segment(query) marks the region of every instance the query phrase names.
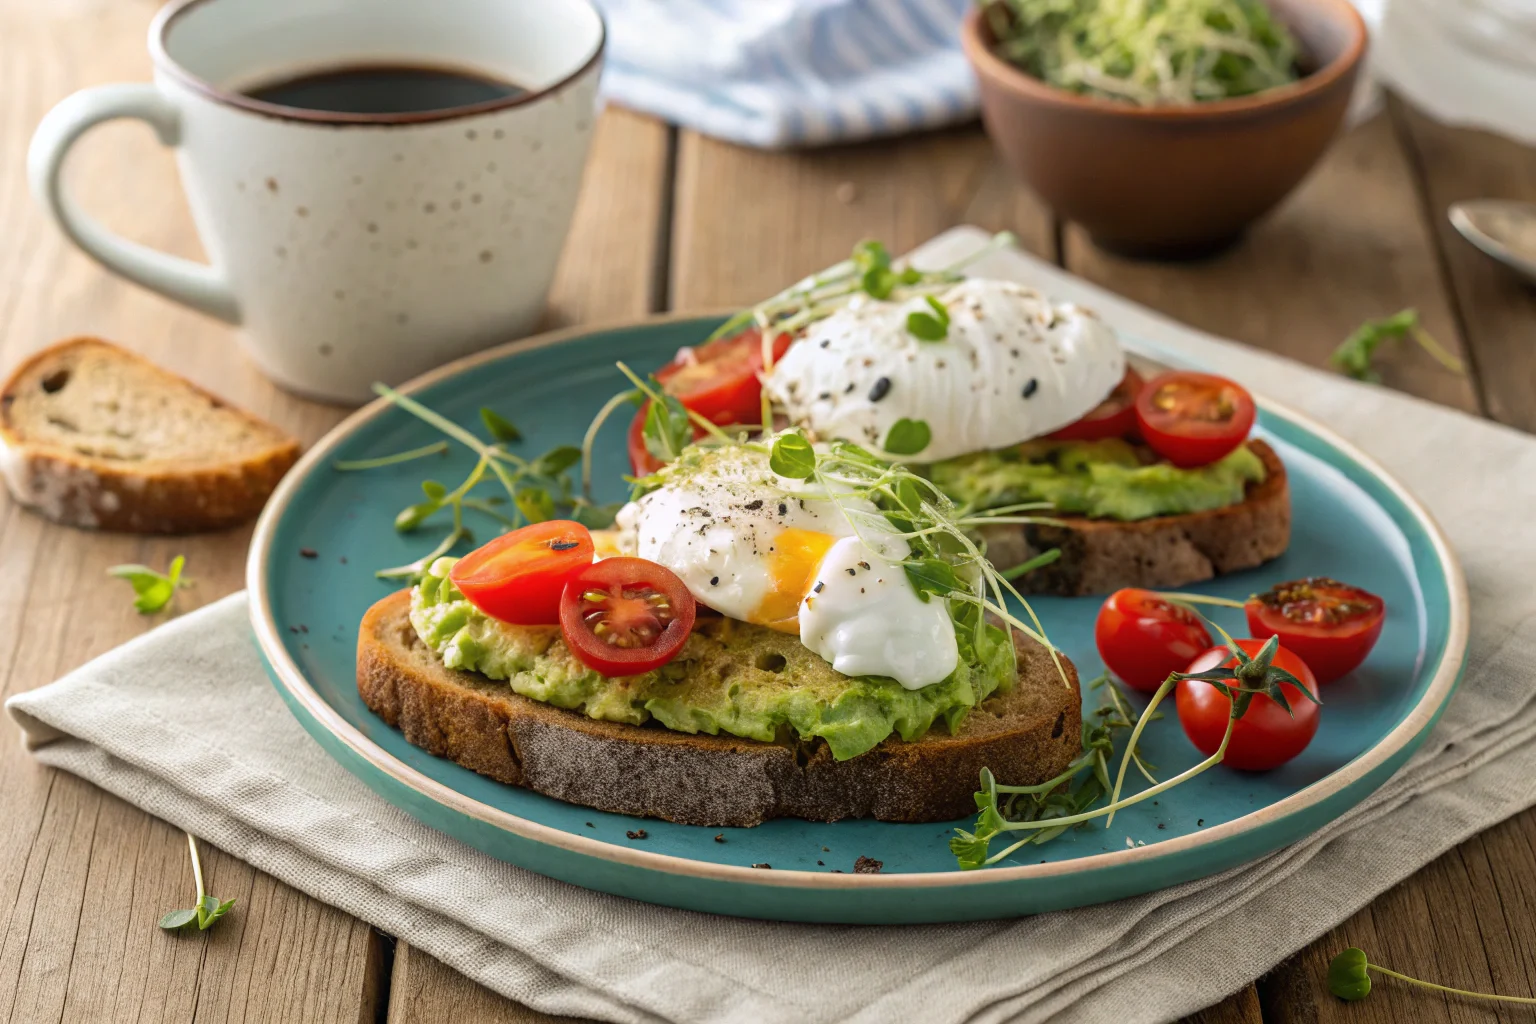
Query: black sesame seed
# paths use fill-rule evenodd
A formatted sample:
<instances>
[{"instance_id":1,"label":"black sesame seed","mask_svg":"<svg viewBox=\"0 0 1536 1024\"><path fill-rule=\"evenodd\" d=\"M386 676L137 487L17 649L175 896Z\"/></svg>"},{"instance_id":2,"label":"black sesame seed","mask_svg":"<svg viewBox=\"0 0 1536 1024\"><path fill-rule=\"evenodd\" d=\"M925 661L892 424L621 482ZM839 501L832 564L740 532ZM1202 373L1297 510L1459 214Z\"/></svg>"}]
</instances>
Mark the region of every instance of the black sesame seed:
<instances>
[{"instance_id":1,"label":"black sesame seed","mask_svg":"<svg viewBox=\"0 0 1536 1024\"><path fill-rule=\"evenodd\" d=\"M778 514L784 517L787 513L787 504L781 501L778 505Z\"/></svg>"},{"instance_id":2,"label":"black sesame seed","mask_svg":"<svg viewBox=\"0 0 1536 1024\"><path fill-rule=\"evenodd\" d=\"M831 339L823 339L820 343L820 347L824 349L828 348L830 345Z\"/></svg>"},{"instance_id":3,"label":"black sesame seed","mask_svg":"<svg viewBox=\"0 0 1536 1024\"><path fill-rule=\"evenodd\" d=\"M846 570L851 577L856 575L856 570L851 567Z\"/></svg>"},{"instance_id":4,"label":"black sesame seed","mask_svg":"<svg viewBox=\"0 0 1536 1024\"><path fill-rule=\"evenodd\" d=\"M1022 394L1025 399L1029 399L1037 392L1039 385L1037 378L1031 377L1024 386Z\"/></svg>"},{"instance_id":5,"label":"black sesame seed","mask_svg":"<svg viewBox=\"0 0 1536 1024\"><path fill-rule=\"evenodd\" d=\"M742 506L746 510L753 511L761 509L764 503L762 499L758 499Z\"/></svg>"},{"instance_id":6,"label":"black sesame seed","mask_svg":"<svg viewBox=\"0 0 1536 1024\"><path fill-rule=\"evenodd\" d=\"M643 829L637 829L639 830L626 831L626 837L632 840L642 840L648 837L647 831Z\"/></svg>"},{"instance_id":7,"label":"black sesame seed","mask_svg":"<svg viewBox=\"0 0 1536 1024\"><path fill-rule=\"evenodd\" d=\"M867 561L861 561L856 564L860 567L866 570L870 570L871 566Z\"/></svg>"},{"instance_id":8,"label":"black sesame seed","mask_svg":"<svg viewBox=\"0 0 1536 1024\"><path fill-rule=\"evenodd\" d=\"M316 558L318 553L313 548L304 547L299 549L300 556L307 559L312 559Z\"/></svg>"},{"instance_id":9,"label":"black sesame seed","mask_svg":"<svg viewBox=\"0 0 1536 1024\"><path fill-rule=\"evenodd\" d=\"M830 392L823 391L818 395L818 399L822 401L827 401L832 397Z\"/></svg>"},{"instance_id":10,"label":"black sesame seed","mask_svg":"<svg viewBox=\"0 0 1536 1024\"><path fill-rule=\"evenodd\" d=\"M874 384L869 393L868 397L871 402L878 402L886 396L890 389L891 383L888 377L880 377Z\"/></svg>"},{"instance_id":11,"label":"black sesame seed","mask_svg":"<svg viewBox=\"0 0 1536 1024\"><path fill-rule=\"evenodd\" d=\"M813 592L818 594L824 589L825 585L824 581L818 581L813 588Z\"/></svg>"},{"instance_id":12,"label":"black sesame seed","mask_svg":"<svg viewBox=\"0 0 1536 1024\"><path fill-rule=\"evenodd\" d=\"M843 393L845 394L852 393L855 389L856 385L854 382L850 382L845 388Z\"/></svg>"},{"instance_id":13,"label":"black sesame seed","mask_svg":"<svg viewBox=\"0 0 1536 1024\"><path fill-rule=\"evenodd\" d=\"M711 586L717 586L719 582L719 577L717 576L712 577L710 582Z\"/></svg>"}]
</instances>

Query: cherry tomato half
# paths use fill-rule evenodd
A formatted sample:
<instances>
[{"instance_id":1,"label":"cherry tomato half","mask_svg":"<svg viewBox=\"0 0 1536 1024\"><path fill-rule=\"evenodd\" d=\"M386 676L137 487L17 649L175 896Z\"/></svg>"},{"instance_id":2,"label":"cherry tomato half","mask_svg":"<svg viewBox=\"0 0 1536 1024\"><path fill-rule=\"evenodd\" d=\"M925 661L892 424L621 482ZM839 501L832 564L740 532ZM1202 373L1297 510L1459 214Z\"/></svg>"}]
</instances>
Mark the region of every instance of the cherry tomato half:
<instances>
[{"instance_id":1,"label":"cherry tomato half","mask_svg":"<svg viewBox=\"0 0 1536 1024\"><path fill-rule=\"evenodd\" d=\"M1174 465L1185 468L1209 464L1233 451L1247 436L1255 421L1255 407L1251 395L1237 383L1214 375L1180 371L1161 375L1146 383L1137 397L1135 407L1137 422L1143 437L1150 446Z\"/></svg>"},{"instance_id":2,"label":"cherry tomato half","mask_svg":"<svg viewBox=\"0 0 1536 1024\"><path fill-rule=\"evenodd\" d=\"M740 334L684 349L655 375L665 392L679 399L685 407L719 424L754 423L761 417L761 372L764 368L761 332L755 327ZM627 445L632 471L636 477L651 475L663 466L645 447L643 432L646 409L642 408L630 423ZM772 355L775 363L782 358L793 340L790 335L780 334L774 338ZM697 440L705 432L695 425L694 436Z\"/></svg>"},{"instance_id":3,"label":"cherry tomato half","mask_svg":"<svg viewBox=\"0 0 1536 1024\"><path fill-rule=\"evenodd\" d=\"M1127 437L1134 434L1136 426L1135 401L1144 385L1143 378L1129 365L1122 380L1104 401L1079 420L1046 436L1053 440L1095 440L1112 437Z\"/></svg>"},{"instance_id":4,"label":"cherry tomato half","mask_svg":"<svg viewBox=\"0 0 1536 1024\"><path fill-rule=\"evenodd\" d=\"M1243 717L1236 722L1222 763L1237 770L1266 771L1288 762L1306 748L1319 728L1319 707L1287 682L1280 687L1291 707L1290 715L1265 694L1254 695ZM1231 712L1231 700L1208 682L1181 679L1177 687L1176 704L1180 722L1192 743L1208 757L1218 749ZM1318 685L1306 663L1282 646L1278 650L1272 664L1294 675L1315 697ZM1194 673L1237 663L1225 646L1211 648L1192 661L1186 671ZM1266 641L1255 639L1241 639L1236 642L1250 655L1257 654Z\"/></svg>"},{"instance_id":5,"label":"cherry tomato half","mask_svg":"<svg viewBox=\"0 0 1536 1024\"><path fill-rule=\"evenodd\" d=\"M671 363L659 370L656 375L664 390L681 401L684 406L718 424L755 423L760 419L761 382L759 375L764 368L762 337L760 329L751 328L739 334L681 350ZM774 337L772 356L775 363L781 358L791 343L790 335L781 334Z\"/></svg>"},{"instance_id":6,"label":"cherry tomato half","mask_svg":"<svg viewBox=\"0 0 1536 1024\"><path fill-rule=\"evenodd\" d=\"M1167 601L1147 590L1128 588L1114 592L1101 607L1095 626L1096 644L1106 667L1118 678L1133 688L1145 692L1155 691L1170 673L1183 670L1195 656L1212 646L1211 637L1198 616L1185 608Z\"/></svg>"},{"instance_id":7,"label":"cherry tomato half","mask_svg":"<svg viewBox=\"0 0 1536 1024\"><path fill-rule=\"evenodd\" d=\"M1276 584L1271 590L1250 598L1245 607L1249 628L1254 637L1266 639L1277 634L1285 648L1299 655L1313 671L1319 683L1329 683L1358 667L1373 648L1383 628L1385 608L1382 599L1360 588L1325 577L1313 577Z\"/></svg>"},{"instance_id":8,"label":"cherry tomato half","mask_svg":"<svg viewBox=\"0 0 1536 1024\"><path fill-rule=\"evenodd\" d=\"M459 559L450 572L450 580L476 608L501 621L523 625L554 625L560 622L560 600L568 579L594 560L594 545L587 527L573 521L551 520L517 529L501 536Z\"/></svg>"},{"instance_id":9,"label":"cherry tomato half","mask_svg":"<svg viewBox=\"0 0 1536 1024\"><path fill-rule=\"evenodd\" d=\"M583 663L606 676L627 676L645 673L670 661L687 641L696 617L696 601L678 576L655 562L635 557L622 556L597 561L567 581L560 603L559 619L566 644Z\"/></svg>"}]
</instances>

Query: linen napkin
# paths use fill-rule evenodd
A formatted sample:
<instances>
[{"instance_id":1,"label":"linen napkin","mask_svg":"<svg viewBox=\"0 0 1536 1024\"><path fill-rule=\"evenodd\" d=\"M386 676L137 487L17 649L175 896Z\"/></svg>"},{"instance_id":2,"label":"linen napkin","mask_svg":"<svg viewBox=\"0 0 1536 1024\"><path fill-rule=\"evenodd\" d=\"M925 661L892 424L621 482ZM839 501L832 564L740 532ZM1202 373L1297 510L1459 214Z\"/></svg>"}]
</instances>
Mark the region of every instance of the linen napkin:
<instances>
[{"instance_id":1,"label":"linen napkin","mask_svg":"<svg viewBox=\"0 0 1536 1024\"><path fill-rule=\"evenodd\" d=\"M1211 338L1123 301L1021 253L991 255L976 272L1025 281L1092 307L1163 360L1195 362L1236 377L1319 418L1375 456L1426 502L1447 530L1467 572L1473 607L1470 663L1461 690L1430 738L1402 770L1356 809L1295 846L1225 874L1120 902L1012 921L909 927L834 927L745 921L656 907L576 888L504 864L431 830L384 802L328 758L291 718L263 675L239 594L170 623L55 682L6 702L40 761L78 774L295 886L413 944L499 992L546 1012L621 1022L1020 1022L1148 1024L1188 1014L1236 990L1453 845L1536 801L1536 642L1527 626L1536 614L1536 539L1527 511L1536 503L1536 441L1505 428ZM934 266L977 248L985 234L958 228L924 247L917 259ZM213 717L243 725L209 745L188 725Z\"/></svg>"}]
</instances>

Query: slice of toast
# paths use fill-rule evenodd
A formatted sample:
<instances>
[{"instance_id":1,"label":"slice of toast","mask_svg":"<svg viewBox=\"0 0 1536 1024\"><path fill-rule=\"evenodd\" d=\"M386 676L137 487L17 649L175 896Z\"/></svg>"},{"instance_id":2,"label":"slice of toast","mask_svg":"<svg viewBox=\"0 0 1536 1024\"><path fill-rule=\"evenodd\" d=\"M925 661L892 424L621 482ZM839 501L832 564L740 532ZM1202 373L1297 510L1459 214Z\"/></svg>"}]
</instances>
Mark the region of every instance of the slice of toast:
<instances>
[{"instance_id":1,"label":"slice of toast","mask_svg":"<svg viewBox=\"0 0 1536 1024\"><path fill-rule=\"evenodd\" d=\"M297 441L260 419L232 407L193 384L118 346L93 338L75 338L48 347L21 364L0 391L0 468L16 500L65 525L146 533L179 533L224 528L254 517L300 452Z\"/></svg>"},{"instance_id":2,"label":"slice of toast","mask_svg":"<svg viewBox=\"0 0 1536 1024\"><path fill-rule=\"evenodd\" d=\"M1024 524L984 527L988 558L1002 570L1022 563L1051 548L1062 550L1060 559L1013 582L1021 592L1076 596L1109 592L1125 587L1169 589L1255 566L1281 555L1289 544L1291 522L1290 495L1285 467L1271 447L1255 438L1247 443L1267 468L1264 481L1250 486L1243 502L1220 509L1132 521L1092 519L1074 515L1055 516L1063 525Z\"/></svg>"},{"instance_id":3,"label":"slice of toast","mask_svg":"<svg viewBox=\"0 0 1536 1024\"><path fill-rule=\"evenodd\" d=\"M980 768L989 767L1004 784L1034 784L1058 776L1081 750L1081 702L1076 670L1062 658L1070 685L1064 683L1045 648L1018 636L1018 682L1007 694L995 695L971 711L955 736L939 725L914 743L891 737L863 755L839 763L821 740L766 743L732 736L678 733L653 722L640 726L598 720L512 693L509 685L472 673L447 669L419 639L409 621L409 591L400 591L376 603L361 621L358 651L358 688L366 705L415 745L502 782L602 810L706 826L750 826L778 816L830 821L852 816L909 822L950 820L974 814Z\"/></svg>"}]
</instances>

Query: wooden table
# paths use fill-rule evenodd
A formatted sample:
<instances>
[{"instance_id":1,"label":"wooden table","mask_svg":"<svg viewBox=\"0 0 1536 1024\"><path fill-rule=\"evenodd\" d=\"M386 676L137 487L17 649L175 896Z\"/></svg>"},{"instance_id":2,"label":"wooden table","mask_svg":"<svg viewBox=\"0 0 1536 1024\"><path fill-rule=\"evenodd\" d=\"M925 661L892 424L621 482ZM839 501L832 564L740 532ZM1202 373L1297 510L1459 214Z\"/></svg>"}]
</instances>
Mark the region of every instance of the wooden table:
<instances>
[{"instance_id":1,"label":"wooden table","mask_svg":"<svg viewBox=\"0 0 1536 1024\"><path fill-rule=\"evenodd\" d=\"M618 109L602 116L575 226L548 309L551 326L749 302L844 256L856 240L878 236L898 253L959 222L1015 231L1026 248L1087 278L1209 331L1317 364L1362 320L1416 306L1433 335L1467 359L1468 377L1451 375L1414 350L1389 357L1386 385L1527 430L1536 430L1536 298L1454 235L1443 215L1449 201L1485 195L1536 200L1536 153L1491 136L1444 128L1398 103L1341 139L1305 186L1236 249L1210 262L1179 265L1130 263L1096 251L1076 227L1060 223L1010 176L977 126L858 146L786 154L743 150ZM0 1021L389 1021L395 1024L553 1020L496 996L414 949L215 850L205 855L212 891L239 899L237 911L205 937L171 937L154 927L161 912L186 903L191 884L182 833L73 776L39 767L11 737L0 745ZM228 330L106 275L47 225L25 189L22 154L38 118L70 90L100 82L148 78L143 38L154 0L0 0L0 364L62 336L93 332L133 346L313 442L343 413L280 394L239 356ZM1202 1022L1530 1020L1530 1016L1381 986L1369 1002L1350 1006L1331 999L1322 979L1331 952L1356 943L1387 965L1456 986L1536 995L1536 812L1526 812L1447 853L1259 981L1198 1016ZM191 608L240 588L249 529L176 540L93 534L55 527L4 502L0 521L0 694L34 688L153 626L102 573L117 562L161 564L182 552L197 583L182 605ZM84 144L71 174L86 207L129 236L186 256L201 256L168 156L141 126L104 127Z\"/></svg>"}]
</instances>

